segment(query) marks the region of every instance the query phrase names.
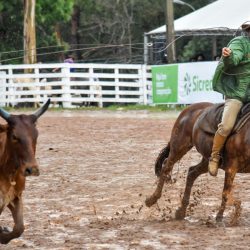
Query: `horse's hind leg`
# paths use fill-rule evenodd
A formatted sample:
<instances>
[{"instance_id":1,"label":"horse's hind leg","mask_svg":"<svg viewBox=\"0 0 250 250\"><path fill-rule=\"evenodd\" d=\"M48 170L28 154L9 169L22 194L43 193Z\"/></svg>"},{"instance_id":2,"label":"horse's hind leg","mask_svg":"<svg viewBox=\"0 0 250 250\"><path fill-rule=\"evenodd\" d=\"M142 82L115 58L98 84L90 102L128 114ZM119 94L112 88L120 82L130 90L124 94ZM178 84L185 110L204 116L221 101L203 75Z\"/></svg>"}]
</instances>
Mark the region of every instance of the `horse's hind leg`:
<instances>
[{"instance_id":1,"label":"horse's hind leg","mask_svg":"<svg viewBox=\"0 0 250 250\"><path fill-rule=\"evenodd\" d=\"M171 179L170 173L175 163L183 157L192 147L191 143L188 142L186 145L182 144L182 146L178 146L181 145L181 144L175 143L171 143L170 148L170 152L168 158L164 161L163 165L156 189L154 193L149 197L147 198L145 202L148 207L149 207L156 203L159 198L161 197L162 191L165 181Z\"/></svg>"},{"instance_id":2,"label":"horse's hind leg","mask_svg":"<svg viewBox=\"0 0 250 250\"><path fill-rule=\"evenodd\" d=\"M184 218L186 214L186 210L188 206L190 198L191 190L195 180L202 174L208 172L208 160L204 158L202 158L201 162L198 164L189 168L188 174L187 177L185 191L182 200L181 205L182 206L178 208L175 215L176 219L184 219Z\"/></svg>"},{"instance_id":3,"label":"horse's hind leg","mask_svg":"<svg viewBox=\"0 0 250 250\"><path fill-rule=\"evenodd\" d=\"M217 221L221 221L223 217L224 209L225 211L227 201L228 201L232 190L233 184L234 179L237 172L237 169L233 167L231 168L226 168L225 172L224 189L223 187L222 202L219 211L217 214L216 219Z\"/></svg>"}]
</instances>

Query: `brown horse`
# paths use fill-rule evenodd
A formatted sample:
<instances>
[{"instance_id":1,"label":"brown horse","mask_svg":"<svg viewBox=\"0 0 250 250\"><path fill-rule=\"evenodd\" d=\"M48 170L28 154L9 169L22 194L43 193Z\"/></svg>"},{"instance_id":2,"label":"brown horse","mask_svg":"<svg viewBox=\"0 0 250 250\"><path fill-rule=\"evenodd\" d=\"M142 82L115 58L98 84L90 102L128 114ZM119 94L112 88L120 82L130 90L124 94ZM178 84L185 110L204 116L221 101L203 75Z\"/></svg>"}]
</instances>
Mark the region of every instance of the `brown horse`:
<instances>
[{"instance_id":1,"label":"brown horse","mask_svg":"<svg viewBox=\"0 0 250 250\"><path fill-rule=\"evenodd\" d=\"M214 133L220 120L223 106L223 104L217 105L219 104L206 103L205 102L191 105L181 112L173 127L170 140L165 148L160 153L156 161L155 168L155 174L159 177L157 186L155 191L150 197L146 199L146 205L149 207L156 203L161 196L163 184L171 179L171 172L175 163L181 159L194 145L197 150L202 156L202 160L196 165L189 168L184 195L180 206L176 212L176 219L184 219L189 202L192 186L197 177L208 172L208 161L211 151ZM227 140L221 154L221 158L220 168L225 171L224 189L223 189L221 205L216 217L217 222L222 220L224 211L232 189L234 179L237 172L242 173L250 173L250 122L247 118L238 126L238 130L233 132ZM234 206L240 203L236 200Z\"/></svg>"}]
</instances>

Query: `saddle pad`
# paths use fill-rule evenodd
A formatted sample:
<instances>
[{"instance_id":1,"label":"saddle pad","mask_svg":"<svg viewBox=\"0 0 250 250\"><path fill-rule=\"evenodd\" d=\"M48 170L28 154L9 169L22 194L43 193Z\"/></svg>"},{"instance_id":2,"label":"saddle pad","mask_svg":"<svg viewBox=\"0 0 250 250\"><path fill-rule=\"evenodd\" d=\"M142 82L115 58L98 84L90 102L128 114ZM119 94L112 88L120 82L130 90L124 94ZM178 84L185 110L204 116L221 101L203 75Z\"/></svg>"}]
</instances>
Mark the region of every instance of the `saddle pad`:
<instances>
[{"instance_id":1,"label":"saddle pad","mask_svg":"<svg viewBox=\"0 0 250 250\"><path fill-rule=\"evenodd\" d=\"M205 109L199 117L197 121L198 123L199 128L207 133L213 134L217 131L218 127L218 125L221 121L224 106L224 102L219 104L215 104ZM241 109L239 113L234 127L232 133L237 132L241 129L246 122L250 119L250 103L246 103Z\"/></svg>"}]
</instances>

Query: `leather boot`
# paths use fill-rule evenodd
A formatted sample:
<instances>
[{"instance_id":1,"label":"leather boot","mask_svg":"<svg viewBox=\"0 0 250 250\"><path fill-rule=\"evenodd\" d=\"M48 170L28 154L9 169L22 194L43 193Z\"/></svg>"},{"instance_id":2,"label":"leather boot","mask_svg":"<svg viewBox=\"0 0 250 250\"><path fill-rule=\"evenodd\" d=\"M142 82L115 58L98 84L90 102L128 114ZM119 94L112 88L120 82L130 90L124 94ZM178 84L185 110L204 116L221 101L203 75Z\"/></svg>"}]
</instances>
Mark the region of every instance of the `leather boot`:
<instances>
[{"instance_id":1,"label":"leather boot","mask_svg":"<svg viewBox=\"0 0 250 250\"><path fill-rule=\"evenodd\" d=\"M208 170L211 176L217 176L219 166L220 156L220 152L224 145L227 138L228 137L223 136L216 132L216 133L213 140L213 144L211 156L209 160Z\"/></svg>"}]
</instances>

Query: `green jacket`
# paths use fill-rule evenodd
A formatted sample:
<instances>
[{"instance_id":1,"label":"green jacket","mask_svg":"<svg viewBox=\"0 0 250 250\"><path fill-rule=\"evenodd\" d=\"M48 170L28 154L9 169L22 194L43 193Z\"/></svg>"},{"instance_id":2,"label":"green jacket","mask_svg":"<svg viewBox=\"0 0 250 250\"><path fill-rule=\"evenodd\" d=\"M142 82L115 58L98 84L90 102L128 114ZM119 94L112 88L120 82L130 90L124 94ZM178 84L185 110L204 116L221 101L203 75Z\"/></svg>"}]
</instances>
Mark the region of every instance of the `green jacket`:
<instances>
[{"instance_id":1,"label":"green jacket","mask_svg":"<svg viewBox=\"0 0 250 250\"><path fill-rule=\"evenodd\" d=\"M233 51L229 57L222 57L215 71L212 83L213 83L213 89L223 94L226 98L237 99L243 102L250 102L250 38L246 36L240 36L233 39L229 42L228 47Z\"/></svg>"}]
</instances>

